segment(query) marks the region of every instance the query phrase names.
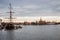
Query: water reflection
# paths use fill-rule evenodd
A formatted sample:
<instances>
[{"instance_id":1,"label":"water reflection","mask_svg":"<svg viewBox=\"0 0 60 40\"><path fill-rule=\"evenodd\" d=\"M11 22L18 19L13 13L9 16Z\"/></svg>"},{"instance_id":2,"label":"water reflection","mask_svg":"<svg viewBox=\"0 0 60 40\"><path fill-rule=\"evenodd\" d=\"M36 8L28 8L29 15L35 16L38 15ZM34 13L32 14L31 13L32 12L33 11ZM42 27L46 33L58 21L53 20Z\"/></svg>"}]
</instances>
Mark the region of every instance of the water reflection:
<instances>
[{"instance_id":1,"label":"water reflection","mask_svg":"<svg viewBox=\"0 0 60 40\"><path fill-rule=\"evenodd\" d=\"M15 40L14 37L15 39L14 32L13 30L8 30L10 31L6 31L6 39L9 40Z\"/></svg>"},{"instance_id":2,"label":"water reflection","mask_svg":"<svg viewBox=\"0 0 60 40\"><path fill-rule=\"evenodd\" d=\"M14 31L12 30L8 31L0 31L0 40L15 40L15 38Z\"/></svg>"}]
</instances>

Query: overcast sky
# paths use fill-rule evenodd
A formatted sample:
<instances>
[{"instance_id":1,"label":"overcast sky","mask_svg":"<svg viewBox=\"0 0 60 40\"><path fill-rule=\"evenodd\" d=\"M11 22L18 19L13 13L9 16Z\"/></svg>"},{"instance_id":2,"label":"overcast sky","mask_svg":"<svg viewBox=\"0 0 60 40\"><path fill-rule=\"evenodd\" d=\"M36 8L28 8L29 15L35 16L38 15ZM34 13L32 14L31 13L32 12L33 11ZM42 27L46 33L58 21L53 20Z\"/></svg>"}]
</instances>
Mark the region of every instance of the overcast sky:
<instances>
[{"instance_id":1,"label":"overcast sky","mask_svg":"<svg viewBox=\"0 0 60 40\"><path fill-rule=\"evenodd\" d=\"M8 16L10 14L6 12L9 12L8 6L9 8L9 3L11 2L13 9L13 11L16 13L13 13L13 15L18 17L21 16L60 16L60 0L0 0L0 16Z\"/></svg>"}]
</instances>

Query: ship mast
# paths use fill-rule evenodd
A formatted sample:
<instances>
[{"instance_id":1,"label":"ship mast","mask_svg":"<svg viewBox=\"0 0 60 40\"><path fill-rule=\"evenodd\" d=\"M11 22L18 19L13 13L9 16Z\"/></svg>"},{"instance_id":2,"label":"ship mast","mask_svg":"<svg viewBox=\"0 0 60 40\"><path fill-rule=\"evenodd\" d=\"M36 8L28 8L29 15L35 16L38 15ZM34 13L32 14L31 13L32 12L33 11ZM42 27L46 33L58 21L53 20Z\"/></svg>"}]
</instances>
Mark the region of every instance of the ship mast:
<instances>
[{"instance_id":1,"label":"ship mast","mask_svg":"<svg viewBox=\"0 0 60 40\"><path fill-rule=\"evenodd\" d=\"M12 12L13 14L12 9L11 3L9 4L10 8L9 6L10 12L9 10L10 16L10 23L12 23Z\"/></svg>"}]
</instances>

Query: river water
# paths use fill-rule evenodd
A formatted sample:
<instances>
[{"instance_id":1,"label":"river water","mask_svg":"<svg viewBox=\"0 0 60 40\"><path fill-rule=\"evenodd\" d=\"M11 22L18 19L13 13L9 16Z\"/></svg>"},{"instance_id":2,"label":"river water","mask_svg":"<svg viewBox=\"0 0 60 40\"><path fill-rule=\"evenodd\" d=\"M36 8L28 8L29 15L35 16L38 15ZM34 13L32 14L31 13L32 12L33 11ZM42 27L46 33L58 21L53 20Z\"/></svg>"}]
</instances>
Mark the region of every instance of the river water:
<instances>
[{"instance_id":1,"label":"river water","mask_svg":"<svg viewBox=\"0 0 60 40\"><path fill-rule=\"evenodd\" d=\"M10 30L3 31L5 30L0 31L0 40L60 40L60 25L22 25L22 29L14 30L13 30L8 31Z\"/></svg>"}]
</instances>

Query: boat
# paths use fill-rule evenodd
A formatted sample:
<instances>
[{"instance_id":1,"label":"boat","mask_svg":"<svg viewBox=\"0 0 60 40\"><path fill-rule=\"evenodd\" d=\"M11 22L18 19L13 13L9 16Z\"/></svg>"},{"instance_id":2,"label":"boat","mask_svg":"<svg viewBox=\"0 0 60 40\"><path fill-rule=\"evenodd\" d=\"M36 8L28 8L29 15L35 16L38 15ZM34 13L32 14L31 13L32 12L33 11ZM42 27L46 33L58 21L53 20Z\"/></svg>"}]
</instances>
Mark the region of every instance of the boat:
<instances>
[{"instance_id":1,"label":"boat","mask_svg":"<svg viewBox=\"0 0 60 40\"><path fill-rule=\"evenodd\" d=\"M20 26L17 27L16 25L15 27L12 21L12 12L13 14L12 9L11 3L8 5L10 6L9 10L10 8L9 14L10 12L9 20L10 18L10 22L6 24L5 29L6 30L12 30L20 28L23 28Z\"/></svg>"}]
</instances>

